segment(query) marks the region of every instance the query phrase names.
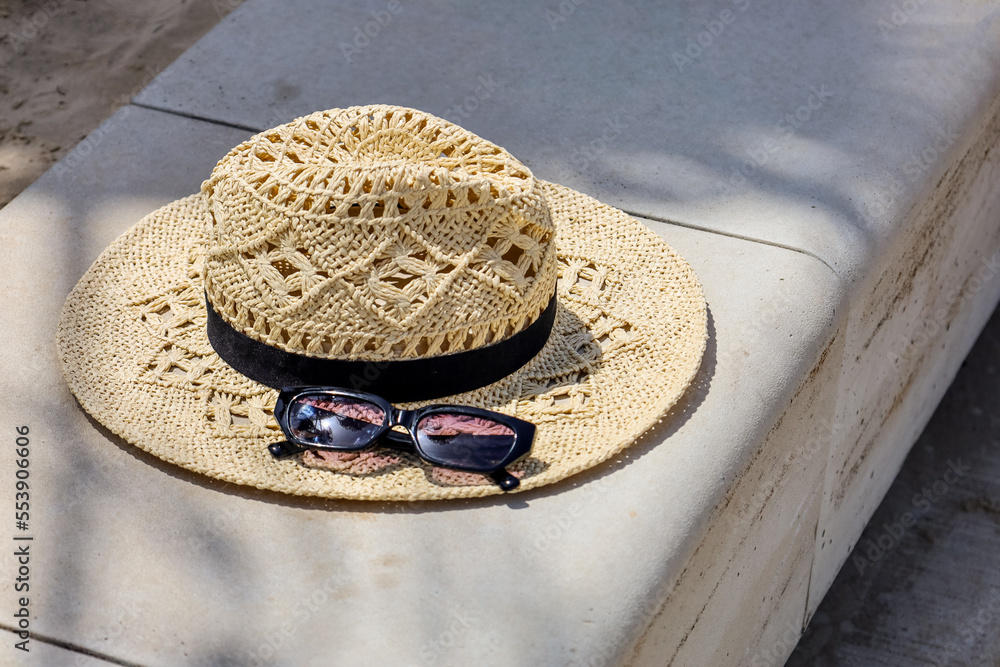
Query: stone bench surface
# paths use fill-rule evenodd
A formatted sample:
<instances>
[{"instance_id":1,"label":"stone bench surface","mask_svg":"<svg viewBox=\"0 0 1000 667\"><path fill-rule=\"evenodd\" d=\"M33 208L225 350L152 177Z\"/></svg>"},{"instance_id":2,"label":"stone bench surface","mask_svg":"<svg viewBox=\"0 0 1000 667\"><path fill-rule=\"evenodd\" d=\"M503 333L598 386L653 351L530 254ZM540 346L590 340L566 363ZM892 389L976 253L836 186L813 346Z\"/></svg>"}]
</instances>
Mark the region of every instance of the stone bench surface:
<instances>
[{"instance_id":1,"label":"stone bench surface","mask_svg":"<svg viewBox=\"0 0 1000 667\"><path fill-rule=\"evenodd\" d=\"M112 239L150 209L194 191L216 160L248 133L132 106L106 122L102 141L84 164L63 176L52 170L4 210L3 239L21 246L16 269L18 301L4 317L5 331L35 331L29 339L8 334L2 354L13 399L0 408L10 423L28 422L36 439L33 475L39 480L36 572L42 582L36 602L38 632L143 664L169 664L180 641L188 647L192 664L211 664L221 655L278 656L278 664L306 664L328 651L348 664L437 664L429 655L459 663L479 655L485 642L497 640L496 652L482 664L557 663L565 657L620 656L656 610L699 535L699 528L814 360L816 342L829 335L839 282L826 266L801 253L650 221L649 225L691 261L709 295L712 340L696 385L674 415L618 460L554 486L508 497L459 502L372 504L294 498L215 482L162 463L110 435L81 411L61 378L50 339L63 299L79 275ZM805 303L759 320L759 334L740 337L785 283L809 286ZM44 420L33 416L32 402L39 395L50 397ZM107 640L108 628L121 622L129 631ZM770 344L776 358L746 352Z\"/></svg>"},{"instance_id":2,"label":"stone bench surface","mask_svg":"<svg viewBox=\"0 0 1000 667\"><path fill-rule=\"evenodd\" d=\"M939 187L945 180L966 196L934 220L968 219L970 232L928 261L942 285L920 275L910 315L977 268L978 255L1000 243L980 222L998 211L987 179L996 166L973 149L991 134L999 44L993 6L898 9L891 3L849 8L728 2L643 12L594 4L471 6L374 3L348 7L304 0L282 3L249 0L0 214L0 241L13 252L1 275L14 300L0 315L4 424L31 424L37 510L33 630L88 651L140 664L663 664L722 664L783 659L787 622L796 636L889 483L915 433L922 424L1000 293L994 280L964 300L941 347L927 344L926 373L899 379L885 359L912 326L878 277L910 262L905 250L925 242L910 233L929 202L955 203ZM638 216L690 261L706 288L712 338L696 384L670 417L617 460L550 487L502 498L425 504L365 504L287 497L215 482L162 463L115 438L80 410L60 376L51 336L65 295L103 248L147 211L196 190L221 155L251 134L315 110L377 102L410 105L448 118L509 149L540 177L572 186ZM895 439L857 454L854 437L868 415L854 405L869 405ZM884 388L902 407L870 400ZM883 310L892 326L874 326Z\"/></svg>"},{"instance_id":3,"label":"stone bench surface","mask_svg":"<svg viewBox=\"0 0 1000 667\"><path fill-rule=\"evenodd\" d=\"M440 0L425 5L399 0L392 13L384 2L330 4L319 0L293 0L285 3L248 2L165 71L135 101L143 104L263 130L316 110L374 103L403 104L442 116L507 148L539 176L573 187L626 211L789 247L816 255L847 279L864 274L907 210L936 182L951 155L957 155L995 93L1000 72L1000 17L995 1L957 5L895 0L857 5L746 0L687 1L656 8L622 3L465 3Z\"/></svg>"}]
</instances>

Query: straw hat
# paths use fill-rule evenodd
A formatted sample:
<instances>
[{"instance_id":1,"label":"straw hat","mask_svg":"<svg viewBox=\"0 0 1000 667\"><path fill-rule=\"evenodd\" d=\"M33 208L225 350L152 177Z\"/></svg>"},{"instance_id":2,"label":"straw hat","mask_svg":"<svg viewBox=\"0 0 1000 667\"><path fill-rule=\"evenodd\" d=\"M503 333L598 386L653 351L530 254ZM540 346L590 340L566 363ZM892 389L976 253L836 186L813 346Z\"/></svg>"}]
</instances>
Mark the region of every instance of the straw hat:
<instances>
[{"instance_id":1,"label":"straw hat","mask_svg":"<svg viewBox=\"0 0 1000 667\"><path fill-rule=\"evenodd\" d=\"M159 208L123 234L97 259L68 296L56 335L64 373L81 405L114 433L159 458L213 478L294 494L373 500L409 500L481 496L501 492L488 478L432 467L407 454L379 449L359 454L306 453L290 460L273 460L266 446L284 439L271 413L279 387L298 373L320 368L328 383L385 395L405 407L447 402L486 408L525 419L538 427L531 456L510 469L526 489L554 482L605 461L625 448L672 407L697 373L706 342L706 310L700 285L688 264L643 224L574 190L537 179L507 151L451 123L420 111L390 106L370 106L318 112L252 137L225 155L198 193Z\"/></svg>"}]
</instances>

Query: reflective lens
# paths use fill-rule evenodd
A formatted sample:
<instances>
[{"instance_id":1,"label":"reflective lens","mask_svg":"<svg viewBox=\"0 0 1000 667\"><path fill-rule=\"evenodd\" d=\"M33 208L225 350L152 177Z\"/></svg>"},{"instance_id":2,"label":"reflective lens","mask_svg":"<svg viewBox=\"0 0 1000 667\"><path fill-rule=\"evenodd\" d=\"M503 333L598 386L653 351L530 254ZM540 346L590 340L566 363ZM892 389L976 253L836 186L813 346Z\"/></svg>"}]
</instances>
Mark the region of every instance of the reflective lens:
<instances>
[{"instance_id":1,"label":"reflective lens","mask_svg":"<svg viewBox=\"0 0 1000 667\"><path fill-rule=\"evenodd\" d=\"M305 444L323 445L345 450L361 450L368 445L385 422L385 411L373 403L354 398L307 394L296 398L289 406L287 419L291 435Z\"/></svg>"},{"instance_id":2,"label":"reflective lens","mask_svg":"<svg viewBox=\"0 0 1000 667\"><path fill-rule=\"evenodd\" d=\"M489 419L456 413L438 413L422 418L417 425L417 439L424 456L440 464L470 470L483 470L497 467L511 451L515 442L515 432L507 426Z\"/></svg>"}]
</instances>

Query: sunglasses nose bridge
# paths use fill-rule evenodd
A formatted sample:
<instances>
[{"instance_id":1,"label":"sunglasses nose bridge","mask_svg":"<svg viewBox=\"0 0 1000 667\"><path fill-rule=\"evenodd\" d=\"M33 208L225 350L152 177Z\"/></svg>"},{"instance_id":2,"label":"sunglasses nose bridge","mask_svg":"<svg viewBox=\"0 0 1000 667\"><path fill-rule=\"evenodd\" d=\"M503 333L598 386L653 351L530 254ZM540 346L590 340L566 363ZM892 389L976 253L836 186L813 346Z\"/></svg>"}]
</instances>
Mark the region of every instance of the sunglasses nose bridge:
<instances>
[{"instance_id":1,"label":"sunglasses nose bridge","mask_svg":"<svg viewBox=\"0 0 1000 667\"><path fill-rule=\"evenodd\" d=\"M401 426L407 430L412 432L413 423L417 414L416 410L393 409L390 418L390 422L389 426Z\"/></svg>"}]
</instances>

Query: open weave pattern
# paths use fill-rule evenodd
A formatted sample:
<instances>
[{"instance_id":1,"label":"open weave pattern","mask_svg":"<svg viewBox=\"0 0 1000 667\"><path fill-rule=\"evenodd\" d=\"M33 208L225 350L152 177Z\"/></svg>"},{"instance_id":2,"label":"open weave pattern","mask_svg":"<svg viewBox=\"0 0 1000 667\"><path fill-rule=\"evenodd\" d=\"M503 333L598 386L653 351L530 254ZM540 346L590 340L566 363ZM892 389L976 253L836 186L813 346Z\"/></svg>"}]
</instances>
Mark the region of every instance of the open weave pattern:
<instances>
[{"instance_id":1,"label":"open weave pattern","mask_svg":"<svg viewBox=\"0 0 1000 667\"><path fill-rule=\"evenodd\" d=\"M65 378L85 409L113 432L157 457L214 478L292 494L375 500L414 500L482 496L501 492L498 487L475 476L433 468L406 454L372 452L329 462L303 456L275 462L265 445L283 439L271 414L277 393L235 372L219 359L206 339L202 268L206 256L208 211L201 196L191 196L154 211L113 243L85 274L66 301L57 336ZM558 308L553 332L543 350L520 371L487 387L438 401L484 407L532 421L538 428L531 456L511 471L522 479L521 490L552 483L615 456L666 413L688 386L698 369L706 341L706 310L700 286L688 264L646 227L621 212L567 188L539 181L555 226L558 249Z\"/></svg>"},{"instance_id":2,"label":"open weave pattern","mask_svg":"<svg viewBox=\"0 0 1000 667\"><path fill-rule=\"evenodd\" d=\"M453 124L423 112L391 106L369 106L315 113L250 138L222 159L202 188L211 209L205 283L214 308L231 326L256 340L288 351L316 357L374 361L435 356L480 347L509 337L532 323L547 305L554 291L556 273L552 223L539 186L528 169L501 148Z\"/></svg>"}]
</instances>

